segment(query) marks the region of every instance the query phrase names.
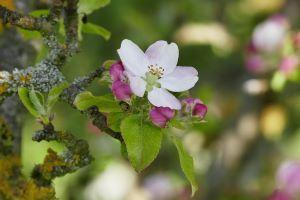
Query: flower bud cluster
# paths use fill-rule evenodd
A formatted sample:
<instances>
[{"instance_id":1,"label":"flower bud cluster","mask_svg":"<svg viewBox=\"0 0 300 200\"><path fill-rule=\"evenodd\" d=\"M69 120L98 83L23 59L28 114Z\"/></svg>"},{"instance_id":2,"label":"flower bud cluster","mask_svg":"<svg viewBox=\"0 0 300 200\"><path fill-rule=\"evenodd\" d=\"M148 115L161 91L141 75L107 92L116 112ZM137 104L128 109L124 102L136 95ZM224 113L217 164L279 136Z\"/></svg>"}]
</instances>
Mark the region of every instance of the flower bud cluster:
<instances>
[{"instance_id":1,"label":"flower bud cluster","mask_svg":"<svg viewBox=\"0 0 300 200\"><path fill-rule=\"evenodd\" d=\"M126 75L124 72L125 70L123 65L122 62L117 62L113 64L110 69L110 74L112 82L111 90L116 98L117 99L121 101L129 101L133 93L132 92L129 85L127 76Z\"/></svg>"},{"instance_id":2,"label":"flower bud cluster","mask_svg":"<svg viewBox=\"0 0 300 200\"><path fill-rule=\"evenodd\" d=\"M112 82L111 89L113 93L117 100L128 102L131 98L133 94L130 88L129 82L127 77L124 71L124 67L121 61L112 64L110 71L110 75ZM199 121L203 120L207 112L207 107L200 99L194 98L186 98L181 101L182 106L181 109L177 112L178 116L186 117L190 118L195 116ZM166 127L168 122L172 120L176 115L176 111L168 107L159 107L153 106L149 112L149 117L153 124L159 127L164 128Z\"/></svg>"}]
</instances>

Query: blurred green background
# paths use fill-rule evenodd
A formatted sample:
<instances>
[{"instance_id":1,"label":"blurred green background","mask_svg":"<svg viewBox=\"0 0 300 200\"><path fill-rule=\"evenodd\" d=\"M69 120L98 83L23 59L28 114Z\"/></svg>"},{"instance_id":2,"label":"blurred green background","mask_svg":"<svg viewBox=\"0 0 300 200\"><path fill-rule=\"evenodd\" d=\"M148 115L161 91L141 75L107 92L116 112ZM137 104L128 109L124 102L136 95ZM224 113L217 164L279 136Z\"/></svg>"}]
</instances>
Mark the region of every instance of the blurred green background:
<instances>
[{"instance_id":1,"label":"blurred green background","mask_svg":"<svg viewBox=\"0 0 300 200\"><path fill-rule=\"evenodd\" d=\"M268 78L251 74L246 71L244 64L245 47L249 41L254 27L268 17L276 13L285 14L294 30L299 26L300 1L295 0L144 0L112 0L108 6L88 16L88 21L105 27L113 34L108 42L96 35L84 35L80 53L70 60L63 71L70 81L91 71L108 59L118 59L117 52L122 40L126 38L133 41L145 50L149 45L158 40L176 41L180 49L179 65L196 66L199 72L199 82L192 92L194 96L200 98L208 105L209 111L205 123L184 133L184 143L195 160L197 178L200 188L194 199L217 200L243 200L264 199L274 190L276 169L282 161L290 159L300 159L300 86L296 83L290 83L280 92L269 91L256 95L249 94L243 89L246 81L261 78L268 80ZM176 149L166 140L156 161L139 176L134 172L127 161L122 158L119 143L92 127L85 116L62 104L56 106L55 123L58 129L68 130L80 137L88 140L95 160L91 165L73 174L57 179L55 185L59 198L67 200L96 200L101 199L108 200L189 199L189 185L180 169ZM30 115L25 121L22 144L24 172L28 175L35 164L42 162L48 146L61 150L61 145L31 142L31 135L39 126ZM90 88L96 95L110 90L103 88L97 81Z\"/></svg>"}]
</instances>

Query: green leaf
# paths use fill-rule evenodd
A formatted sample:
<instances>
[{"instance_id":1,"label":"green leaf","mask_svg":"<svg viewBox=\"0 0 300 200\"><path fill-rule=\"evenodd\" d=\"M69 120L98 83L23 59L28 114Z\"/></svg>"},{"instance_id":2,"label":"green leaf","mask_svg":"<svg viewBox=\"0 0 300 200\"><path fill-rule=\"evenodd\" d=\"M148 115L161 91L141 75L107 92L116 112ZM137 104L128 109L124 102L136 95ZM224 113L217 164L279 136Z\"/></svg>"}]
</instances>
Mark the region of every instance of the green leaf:
<instances>
[{"instance_id":1,"label":"green leaf","mask_svg":"<svg viewBox=\"0 0 300 200\"><path fill-rule=\"evenodd\" d=\"M123 120L121 124L121 133L124 139L127 149L129 159L135 169L139 172L146 168L157 156L161 147L162 133L161 129L152 125L151 123L147 122L142 122L141 115L131 115Z\"/></svg>"},{"instance_id":2,"label":"green leaf","mask_svg":"<svg viewBox=\"0 0 300 200\"><path fill-rule=\"evenodd\" d=\"M48 95L46 106L47 110L47 112L48 114L58 100L60 95L63 91L65 89L70 85L66 82L64 82L51 89Z\"/></svg>"},{"instance_id":3,"label":"green leaf","mask_svg":"<svg viewBox=\"0 0 300 200\"><path fill-rule=\"evenodd\" d=\"M273 76L271 80L271 87L273 90L278 92L282 91L286 83L286 78L284 74L280 72L276 72Z\"/></svg>"},{"instance_id":4,"label":"green leaf","mask_svg":"<svg viewBox=\"0 0 300 200\"><path fill-rule=\"evenodd\" d=\"M45 16L49 14L49 10L47 9L41 9L39 10L35 10L29 13L31 16L35 17L39 17L43 15Z\"/></svg>"},{"instance_id":5,"label":"green leaf","mask_svg":"<svg viewBox=\"0 0 300 200\"><path fill-rule=\"evenodd\" d=\"M101 26L91 23L84 23L86 24L82 24L82 32L91 34L95 34L101 36L106 40L109 40L111 36L111 33L106 29Z\"/></svg>"},{"instance_id":6,"label":"green leaf","mask_svg":"<svg viewBox=\"0 0 300 200\"><path fill-rule=\"evenodd\" d=\"M44 106L44 99L43 95L39 92L34 90L35 89L33 89L29 91L29 95L30 101L31 101L35 108L41 116L45 116L47 113Z\"/></svg>"},{"instance_id":7,"label":"green leaf","mask_svg":"<svg viewBox=\"0 0 300 200\"><path fill-rule=\"evenodd\" d=\"M102 96L95 96L90 92L86 91L88 92L79 93L75 99L74 104L79 110L86 110L92 106L97 106L100 112L110 113L113 112L120 112L122 111L121 108L118 103L111 94Z\"/></svg>"},{"instance_id":8,"label":"green leaf","mask_svg":"<svg viewBox=\"0 0 300 200\"><path fill-rule=\"evenodd\" d=\"M34 117L38 117L39 115L39 114L35 107L31 101L29 97L29 90L26 88L22 87L18 89L18 94L21 101L26 108Z\"/></svg>"},{"instance_id":9,"label":"green leaf","mask_svg":"<svg viewBox=\"0 0 300 200\"><path fill-rule=\"evenodd\" d=\"M31 31L19 28L18 29L18 30L22 36L25 40L40 39L42 38L41 34L37 31Z\"/></svg>"},{"instance_id":10,"label":"green leaf","mask_svg":"<svg viewBox=\"0 0 300 200\"><path fill-rule=\"evenodd\" d=\"M181 167L186 177L189 181L191 183L192 191L192 197L196 191L197 191L198 187L195 176L194 166L193 159L186 151L184 148L182 143L178 138L174 137L173 136L172 140L176 147L178 152Z\"/></svg>"},{"instance_id":11,"label":"green leaf","mask_svg":"<svg viewBox=\"0 0 300 200\"><path fill-rule=\"evenodd\" d=\"M100 8L104 7L110 3L110 0L79 0L78 7L78 13L83 14L89 15L90 14L96 10L100 9Z\"/></svg>"},{"instance_id":12,"label":"green leaf","mask_svg":"<svg viewBox=\"0 0 300 200\"><path fill-rule=\"evenodd\" d=\"M110 113L107 118L107 122L109 127L114 131L116 132L120 132L120 128L122 120L124 119L126 115L125 114L121 112L116 112L118 113Z\"/></svg>"}]
</instances>

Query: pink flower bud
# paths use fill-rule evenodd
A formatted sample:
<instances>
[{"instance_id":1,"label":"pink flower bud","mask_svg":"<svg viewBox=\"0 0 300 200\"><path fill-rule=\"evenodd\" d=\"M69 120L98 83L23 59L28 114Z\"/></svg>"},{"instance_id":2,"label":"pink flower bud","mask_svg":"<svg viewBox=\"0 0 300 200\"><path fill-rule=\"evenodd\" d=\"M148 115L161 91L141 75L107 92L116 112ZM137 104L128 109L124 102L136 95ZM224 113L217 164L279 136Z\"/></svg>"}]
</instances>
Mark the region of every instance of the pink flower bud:
<instances>
[{"instance_id":1,"label":"pink flower bud","mask_svg":"<svg viewBox=\"0 0 300 200\"><path fill-rule=\"evenodd\" d=\"M299 63L299 61L297 57L295 56L288 56L282 59L284 60L281 61L280 68L280 72L281 70L284 74L288 75L291 74L295 70Z\"/></svg>"},{"instance_id":2,"label":"pink flower bud","mask_svg":"<svg viewBox=\"0 0 300 200\"><path fill-rule=\"evenodd\" d=\"M111 67L109 73L110 71L110 75L113 82L114 81L121 80L124 75L123 76L124 68L124 67L121 61L114 63Z\"/></svg>"},{"instance_id":3,"label":"pink flower bud","mask_svg":"<svg viewBox=\"0 0 300 200\"><path fill-rule=\"evenodd\" d=\"M267 199L270 200L292 200L289 195L284 192L285 191L275 190L272 195Z\"/></svg>"},{"instance_id":4,"label":"pink flower bud","mask_svg":"<svg viewBox=\"0 0 300 200\"><path fill-rule=\"evenodd\" d=\"M207 106L203 104L203 103L200 99L192 98L182 99L183 110L181 110L185 113L192 114L190 115L197 116L202 120L205 116L207 112Z\"/></svg>"},{"instance_id":5,"label":"pink flower bud","mask_svg":"<svg viewBox=\"0 0 300 200\"><path fill-rule=\"evenodd\" d=\"M169 122L175 115L175 111L168 107L153 107L149 114L152 122L157 126L161 127L162 128L166 127L167 122Z\"/></svg>"},{"instance_id":6,"label":"pink flower bud","mask_svg":"<svg viewBox=\"0 0 300 200\"><path fill-rule=\"evenodd\" d=\"M201 120L202 119L205 117L205 116L207 112L207 106L203 104L199 103L197 103L194 107L193 111L193 115L195 116L199 116Z\"/></svg>"},{"instance_id":7,"label":"pink flower bud","mask_svg":"<svg viewBox=\"0 0 300 200\"><path fill-rule=\"evenodd\" d=\"M130 88L129 84L126 83L120 80L117 80L113 82L112 87L113 88L111 88L114 95L118 100L123 101L127 101L131 98L132 92Z\"/></svg>"}]
</instances>

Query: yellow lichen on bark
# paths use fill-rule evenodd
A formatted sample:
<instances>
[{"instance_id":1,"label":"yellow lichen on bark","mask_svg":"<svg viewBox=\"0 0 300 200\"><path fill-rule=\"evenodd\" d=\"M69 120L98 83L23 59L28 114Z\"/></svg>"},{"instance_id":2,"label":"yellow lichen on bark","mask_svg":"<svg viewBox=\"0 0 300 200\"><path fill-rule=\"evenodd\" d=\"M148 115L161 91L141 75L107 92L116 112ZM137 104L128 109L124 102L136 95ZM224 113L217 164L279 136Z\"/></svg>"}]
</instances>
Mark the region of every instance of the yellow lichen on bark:
<instances>
[{"instance_id":1,"label":"yellow lichen on bark","mask_svg":"<svg viewBox=\"0 0 300 200\"><path fill-rule=\"evenodd\" d=\"M0 0L0 5L5 7L11 10L15 10L15 6L13 0ZM1 33L3 29L2 20L0 20L0 31Z\"/></svg>"}]
</instances>

